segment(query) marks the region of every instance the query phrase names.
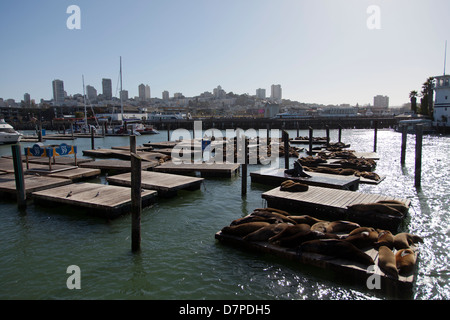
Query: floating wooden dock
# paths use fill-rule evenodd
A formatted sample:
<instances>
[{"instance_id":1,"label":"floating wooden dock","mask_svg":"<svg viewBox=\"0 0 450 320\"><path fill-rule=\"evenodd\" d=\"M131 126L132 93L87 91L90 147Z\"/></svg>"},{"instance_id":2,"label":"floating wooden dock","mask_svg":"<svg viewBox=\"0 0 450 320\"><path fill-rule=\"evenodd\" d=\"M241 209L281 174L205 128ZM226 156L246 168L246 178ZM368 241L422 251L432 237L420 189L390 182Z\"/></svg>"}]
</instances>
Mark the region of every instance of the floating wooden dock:
<instances>
[{"instance_id":1,"label":"floating wooden dock","mask_svg":"<svg viewBox=\"0 0 450 320\"><path fill-rule=\"evenodd\" d=\"M24 175L24 179L25 191L27 196L31 196L33 192L52 188L67 185L72 183L72 181L65 179L53 177L44 176L28 175ZM16 197L17 191L15 181L15 177L14 173L0 175L0 193L10 196Z\"/></svg>"},{"instance_id":2,"label":"floating wooden dock","mask_svg":"<svg viewBox=\"0 0 450 320\"><path fill-rule=\"evenodd\" d=\"M158 194L166 197L176 195L177 191L182 189L193 190L199 189L204 179L202 178L193 177L171 174L158 172L142 171L141 176L141 187L144 189L157 190ZM111 184L131 187L131 173L123 173L125 174L116 175L107 177L107 181Z\"/></svg>"},{"instance_id":3,"label":"floating wooden dock","mask_svg":"<svg viewBox=\"0 0 450 320\"><path fill-rule=\"evenodd\" d=\"M312 186L326 187L335 189L352 190L354 191L358 189L360 180L359 177L352 176L334 175L312 172L307 172L312 178L294 177L284 173L285 169L261 169L260 171L252 172L250 174L252 182L255 182L270 185L280 185L283 181L290 180Z\"/></svg>"},{"instance_id":4,"label":"floating wooden dock","mask_svg":"<svg viewBox=\"0 0 450 320\"><path fill-rule=\"evenodd\" d=\"M225 163L221 164L215 163L196 163L176 164L170 161L153 168L153 170L158 172L175 173L186 173L199 172L203 176L215 176L230 177L237 173L240 166L239 164L235 164Z\"/></svg>"},{"instance_id":5,"label":"floating wooden dock","mask_svg":"<svg viewBox=\"0 0 450 320\"><path fill-rule=\"evenodd\" d=\"M127 172L131 171L131 161L109 159L111 160L98 160L81 164L79 167L84 168L99 169L103 171L113 170L121 172ZM158 163L154 162L142 161L141 164L142 170L147 170L154 167L158 165Z\"/></svg>"},{"instance_id":6,"label":"floating wooden dock","mask_svg":"<svg viewBox=\"0 0 450 320\"><path fill-rule=\"evenodd\" d=\"M266 200L268 207L276 208L290 212L313 215L321 219L338 220L350 220L365 225L369 225L378 228L388 229L395 232L402 222L404 218L390 215L376 216L369 215L365 216L360 215L356 216L349 213L348 206L355 204L369 203L373 203L384 200L395 200L399 201L409 208L410 200L375 194L359 193L361 192L310 186L308 190L304 192L294 192L280 191L279 187L273 189L262 194L262 198Z\"/></svg>"},{"instance_id":7,"label":"floating wooden dock","mask_svg":"<svg viewBox=\"0 0 450 320\"><path fill-rule=\"evenodd\" d=\"M54 177L59 178L68 179L72 181L77 181L83 179L95 177L100 175L101 174L101 170L100 169L80 168L74 168L76 169L67 170L49 174L48 176L50 177Z\"/></svg>"},{"instance_id":8,"label":"floating wooden dock","mask_svg":"<svg viewBox=\"0 0 450 320\"><path fill-rule=\"evenodd\" d=\"M301 252L294 249L281 247L268 242L245 241L240 237L223 233L220 231L215 234L215 238L222 243L236 247L242 250L244 249L250 251L273 255L288 260L294 261L304 265L309 265L324 269L337 275L339 275L339 279L344 279L348 282L368 288L367 287L368 278L375 275L380 278L380 291L386 294L399 297L409 297L412 293L414 281L414 273L405 276L399 275L398 279L387 275L378 267L378 251L372 248L362 251L369 255L374 261L377 268L373 267L372 271L368 272L368 267L352 261L336 257L327 256L320 254L308 252ZM414 252L417 262L418 252L418 247L413 245L411 248Z\"/></svg>"},{"instance_id":9,"label":"floating wooden dock","mask_svg":"<svg viewBox=\"0 0 450 320\"><path fill-rule=\"evenodd\" d=\"M146 147L152 147L156 149L159 148L173 148L181 141L169 141L165 142L153 142L143 143L143 146Z\"/></svg>"},{"instance_id":10,"label":"floating wooden dock","mask_svg":"<svg viewBox=\"0 0 450 320\"><path fill-rule=\"evenodd\" d=\"M101 217L112 219L124 214L129 213L131 209L131 189L126 187L97 184L98 183L74 183L72 184L32 193L34 201L39 204L48 205L62 204L81 209L80 212L88 212ZM151 190L143 190L141 194L142 198L142 208L146 207L152 204L158 192ZM68 181L66 178L62 180Z\"/></svg>"}]
</instances>

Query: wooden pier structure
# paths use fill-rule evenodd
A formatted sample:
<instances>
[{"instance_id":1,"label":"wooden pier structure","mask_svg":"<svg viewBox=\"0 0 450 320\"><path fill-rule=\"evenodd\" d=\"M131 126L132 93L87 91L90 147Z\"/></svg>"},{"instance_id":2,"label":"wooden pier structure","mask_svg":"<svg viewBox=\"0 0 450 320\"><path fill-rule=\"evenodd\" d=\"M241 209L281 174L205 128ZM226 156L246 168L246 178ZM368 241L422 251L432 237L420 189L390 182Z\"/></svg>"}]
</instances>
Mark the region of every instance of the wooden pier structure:
<instances>
[{"instance_id":1,"label":"wooden pier structure","mask_svg":"<svg viewBox=\"0 0 450 320\"><path fill-rule=\"evenodd\" d=\"M99 169L103 171L107 171L112 170L120 172L127 172L131 171L131 161L122 160L108 159L103 160L98 160L85 163L79 165L79 167L84 168ZM154 167L158 165L158 163L154 162L142 161L142 169L147 170Z\"/></svg>"},{"instance_id":2,"label":"wooden pier structure","mask_svg":"<svg viewBox=\"0 0 450 320\"><path fill-rule=\"evenodd\" d=\"M284 174L285 169L261 169L261 170L250 173L252 183L253 182L270 185L280 185L283 181L290 180L312 186L316 186L337 189L350 190L354 191L358 189L360 181L359 177L352 176L334 175L312 172L306 172L312 177L293 177L285 173Z\"/></svg>"},{"instance_id":3,"label":"wooden pier structure","mask_svg":"<svg viewBox=\"0 0 450 320\"><path fill-rule=\"evenodd\" d=\"M67 179L45 176L28 175L24 175L24 180L25 190L27 197L32 195L32 193L37 191L50 189L71 184L72 182L71 180ZM0 175L0 194L11 196L15 199L17 192L14 173Z\"/></svg>"},{"instance_id":4,"label":"wooden pier structure","mask_svg":"<svg viewBox=\"0 0 450 320\"><path fill-rule=\"evenodd\" d=\"M203 178L191 177L187 176L164 173L148 171L141 171L141 186L143 189L156 190L160 196L168 197L176 195L178 190L186 189L187 190L196 190L200 188L200 186L204 179ZM125 174L116 175L107 177L107 181L111 184L131 187L131 173L123 173Z\"/></svg>"},{"instance_id":5,"label":"wooden pier structure","mask_svg":"<svg viewBox=\"0 0 450 320\"><path fill-rule=\"evenodd\" d=\"M33 198L36 203L43 205L53 205L57 204L66 205L81 209L81 212L87 211L97 216L112 219L124 214L129 213L131 209L131 189L126 187L106 185L94 183L71 183L71 184L46 190L38 191L32 193ZM142 200L142 207L146 207L152 204L158 192L151 190L143 190L141 194ZM62 180L68 181L66 178Z\"/></svg>"},{"instance_id":6,"label":"wooden pier structure","mask_svg":"<svg viewBox=\"0 0 450 320\"><path fill-rule=\"evenodd\" d=\"M295 213L312 215L320 219L337 220L350 220L365 225L396 231L405 218L391 215L367 215L355 214L349 211L348 207L355 204L362 204L375 203L379 201L394 200L401 202L409 209L411 200L376 194L370 194L353 191L342 190L312 186L310 186L306 192L294 192L280 191L279 186L262 194L262 198L266 200L268 207L275 208Z\"/></svg>"},{"instance_id":7,"label":"wooden pier structure","mask_svg":"<svg viewBox=\"0 0 450 320\"><path fill-rule=\"evenodd\" d=\"M177 164L170 161L153 168L153 170L157 172L174 173L186 174L187 173L200 172L202 177L210 176L226 177L230 177L236 174L239 170L240 164L230 163L225 163L221 164L217 163L183 163Z\"/></svg>"}]
</instances>

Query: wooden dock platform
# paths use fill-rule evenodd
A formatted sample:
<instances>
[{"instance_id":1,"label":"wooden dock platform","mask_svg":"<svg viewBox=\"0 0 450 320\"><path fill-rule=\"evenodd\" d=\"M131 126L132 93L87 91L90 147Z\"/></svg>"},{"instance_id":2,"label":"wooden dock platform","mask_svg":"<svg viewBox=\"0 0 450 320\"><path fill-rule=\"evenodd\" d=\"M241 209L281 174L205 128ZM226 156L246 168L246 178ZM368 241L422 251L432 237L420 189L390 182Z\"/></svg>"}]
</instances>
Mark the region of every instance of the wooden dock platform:
<instances>
[{"instance_id":1,"label":"wooden dock platform","mask_svg":"<svg viewBox=\"0 0 450 320\"><path fill-rule=\"evenodd\" d=\"M31 196L33 192L71 184L72 182L71 180L53 177L45 176L28 175L24 175L24 179L25 191L27 196ZM6 195L11 196L15 198L17 193L15 181L15 177L14 173L10 173L6 174L0 175L0 193Z\"/></svg>"},{"instance_id":2,"label":"wooden dock platform","mask_svg":"<svg viewBox=\"0 0 450 320\"><path fill-rule=\"evenodd\" d=\"M200 186L204 179L202 178L193 177L150 171L142 171L141 176L141 187L144 189L156 190L160 196L164 196L167 197L176 195L178 190L184 189L191 190L195 190L200 188ZM111 184L131 187L131 173L123 173L125 174L116 175L107 177L107 181Z\"/></svg>"},{"instance_id":3,"label":"wooden dock platform","mask_svg":"<svg viewBox=\"0 0 450 320\"><path fill-rule=\"evenodd\" d=\"M79 180L88 178L95 177L101 174L101 170L100 169L80 168L74 168L76 169L67 170L49 174L48 176L51 177L61 178L68 179L72 181L79 181Z\"/></svg>"},{"instance_id":4,"label":"wooden dock platform","mask_svg":"<svg viewBox=\"0 0 450 320\"><path fill-rule=\"evenodd\" d=\"M213 176L230 177L237 173L240 166L239 164L229 163L217 164L219 163L198 163L176 164L170 161L153 168L153 170L158 172L175 173L179 173L183 174L185 173L200 172L201 176Z\"/></svg>"},{"instance_id":5,"label":"wooden dock platform","mask_svg":"<svg viewBox=\"0 0 450 320\"><path fill-rule=\"evenodd\" d=\"M112 219L131 211L131 189L126 187L106 185L94 183L75 183L42 191L34 192L32 195L35 202L42 205L68 205L77 208L81 208L80 213L88 212L101 217ZM157 192L152 190L142 190L142 208L146 207L152 204L156 196Z\"/></svg>"},{"instance_id":6,"label":"wooden dock platform","mask_svg":"<svg viewBox=\"0 0 450 320\"><path fill-rule=\"evenodd\" d=\"M367 288L368 278L375 275L379 276L380 282L380 288L383 293L398 297L409 297L412 293L414 281L414 273L396 278L386 275L378 266L378 251L372 248L366 248L363 252L370 256L374 261L377 267L373 266L373 270L368 273L368 267L358 263L341 258L328 256L316 253L308 252L301 252L295 249L285 248L268 242L258 241L245 241L240 237L223 233L220 231L215 234L215 238L220 242L240 249L264 254L268 254L299 263L303 265L308 265L323 269L331 273L339 275L339 279L345 279L347 282ZM418 247L414 245L411 247L417 259L419 252Z\"/></svg>"},{"instance_id":7,"label":"wooden dock platform","mask_svg":"<svg viewBox=\"0 0 450 320\"><path fill-rule=\"evenodd\" d=\"M373 203L384 200L398 200L408 208L411 200L376 194L370 194L353 191L342 190L312 186L310 186L308 190L304 192L294 192L280 191L279 187L273 189L262 194L262 198L266 200L268 207L276 208L290 212L313 215L320 219L339 220L350 220L361 224L390 230L395 232L405 218L389 215L379 215L375 216L371 215L354 215L349 212L348 206L355 204L360 204Z\"/></svg>"},{"instance_id":8,"label":"wooden dock platform","mask_svg":"<svg viewBox=\"0 0 450 320\"><path fill-rule=\"evenodd\" d=\"M79 167L84 168L99 169L103 171L113 170L121 172L131 172L131 161L109 159L111 160L98 160L81 164ZM141 161L142 170L147 170L154 167L159 164L156 162Z\"/></svg>"},{"instance_id":9,"label":"wooden dock platform","mask_svg":"<svg viewBox=\"0 0 450 320\"><path fill-rule=\"evenodd\" d=\"M161 148L161 149L166 148L173 148L181 141L168 141L164 142L153 142L143 143L143 146L146 147L152 147L156 149Z\"/></svg>"},{"instance_id":10,"label":"wooden dock platform","mask_svg":"<svg viewBox=\"0 0 450 320\"><path fill-rule=\"evenodd\" d=\"M285 169L268 169L261 169L260 171L252 172L250 174L252 182L255 182L270 185L280 185L283 181L290 180L312 186L326 187L336 189L351 190L356 191L359 186L360 178L353 176L332 175L321 173L311 172L307 172L312 178L294 177L284 173Z\"/></svg>"}]
</instances>

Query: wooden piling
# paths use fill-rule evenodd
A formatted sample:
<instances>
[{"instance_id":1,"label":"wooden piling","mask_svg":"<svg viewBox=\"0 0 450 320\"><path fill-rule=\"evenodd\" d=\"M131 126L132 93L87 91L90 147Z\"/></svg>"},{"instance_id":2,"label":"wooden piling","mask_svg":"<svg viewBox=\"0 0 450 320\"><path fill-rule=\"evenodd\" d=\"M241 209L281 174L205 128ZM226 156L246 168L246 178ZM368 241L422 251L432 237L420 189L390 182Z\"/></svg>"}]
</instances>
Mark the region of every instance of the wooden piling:
<instances>
[{"instance_id":1,"label":"wooden piling","mask_svg":"<svg viewBox=\"0 0 450 320\"><path fill-rule=\"evenodd\" d=\"M246 137L244 140L244 163L241 164L241 196L245 196L247 193L247 166L248 160L247 156L248 152L248 141Z\"/></svg>"},{"instance_id":2,"label":"wooden piling","mask_svg":"<svg viewBox=\"0 0 450 320\"><path fill-rule=\"evenodd\" d=\"M338 142L341 142L342 134L342 126L343 125L339 124L338 135Z\"/></svg>"},{"instance_id":3,"label":"wooden piling","mask_svg":"<svg viewBox=\"0 0 450 320\"><path fill-rule=\"evenodd\" d=\"M170 141L170 132L171 128L170 124L168 124L167 131L167 141Z\"/></svg>"},{"instance_id":4,"label":"wooden piling","mask_svg":"<svg viewBox=\"0 0 450 320\"><path fill-rule=\"evenodd\" d=\"M420 189L421 185L421 173L422 153L422 144L423 130L423 126L421 125L416 125L415 129L416 133L416 145L415 166L415 187Z\"/></svg>"},{"instance_id":5,"label":"wooden piling","mask_svg":"<svg viewBox=\"0 0 450 320\"><path fill-rule=\"evenodd\" d=\"M311 127L309 127L309 152L310 156L312 153L312 149L313 133L313 128Z\"/></svg>"},{"instance_id":6,"label":"wooden piling","mask_svg":"<svg viewBox=\"0 0 450 320\"><path fill-rule=\"evenodd\" d=\"M407 142L407 126L403 126L402 129L402 137L401 154L401 164L402 166L405 165L406 146Z\"/></svg>"},{"instance_id":7,"label":"wooden piling","mask_svg":"<svg viewBox=\"0 0 450 320\"><path fill-rule=\"evenodd\" d=\"M17 191L17 203L20 210L26 208L26 195L24 179L23 167L21 154L20 145L16 144L11 146L12 152L14 169L16 189Z\"/></svg>"},{"instance_id":8,"label":"wooden piling","mask_svg":"<svg viewBox=\"0 0 450 320\"><path fill-rule=\"evenodd\" d=\"M328 125L326 125L326 140L327 140L326 144L327 148L329 147L330 139L330 130Z\"/></svg>"},{"instance_id":9,"label":"wooden piling","mask_svg":"<svg viewBox=\"0 0 450 320\"><path fill-rule=\"evenodd\" d=\"M130 135L130 152L133 153L137 153L136 142L136 136L134 135Z\"/></svg>"},{"instance_id":10,"label":"wooden piling","mask_svg":"<svg viewBox=\"0 0 450 320\"><path fill-rule=\"evenodd\" d=\"M135 153L131 153L131 197L132 231L132 252L136 252L140 250L141 236L141 214L142 210L141 187L141 158Z\"/></svg>"},{"instance_id":11,"label":"wooden piling","mask_svg":"<svg viewBox=\"0 0 450 320\"><path fill-rule=\"evenodd\" d=\"M92 127L91 130L91 150L94 150L95 149L94 136L94 131Z\"/></svg>"},{"instance_id":12,"label":"wooden piling","mask_svg":"<svg viewBox=\"0 0 450 320\"><path fill-rule=\"evenodd\" d=\"M373 152L376 152L377 150L377 133L378 121L374 121L374 143Z\"/></svg>"},{"instance_id":13,"label":"wooden piling","mask_svg":"<svg viewBox=\"0 0 450 320\"><path fill-rule=\"evenodd\" d=\"M299 123L297 120L296 125L297 128L296 137L299 137Z\"/></svg>"},{"instance_id":14,"label":"wooden piling","mask_svg":"<svg viewBox=\"0 0 450 320\"><path fill-rule=\"evenodd\" d=\"M284 148L284 153L285 165L285 169L289 169L289 136L288 132L283 130L283 134Z\"/></svg>"}]
</instances>

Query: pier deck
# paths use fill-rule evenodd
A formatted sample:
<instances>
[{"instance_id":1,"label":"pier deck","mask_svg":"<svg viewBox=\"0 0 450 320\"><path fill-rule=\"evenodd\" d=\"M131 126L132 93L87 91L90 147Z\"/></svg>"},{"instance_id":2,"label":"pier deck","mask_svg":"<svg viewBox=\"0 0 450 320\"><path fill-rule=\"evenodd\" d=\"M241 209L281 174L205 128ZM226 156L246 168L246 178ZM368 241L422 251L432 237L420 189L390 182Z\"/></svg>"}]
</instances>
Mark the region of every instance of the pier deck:
<instances>
[{"instance_id":1,"label":"pier deck","mask_svg":"<svg viewBox=\"0 0 450 320\"><path fill-rule=\"evenodd\" d=\"M58 204L68 205L82 209L101 217L112 219L131 211L131 189L126 187L97 184L95 183L76 183L41 191L35 192L32 195L35 202L41 204L49 204L53 205ZM157 192L152 190L145 190L141 193L142 199L142 208L148 206L153 202Z\"/></svg>"},{"instance_id":2,"label":"pier deck","mask_svg":"<svg viewBox=\"0 0 450 320\"><path fill-rule=\"evenodd\" d=\"M171 196L176 195L177 191L182 189L195 190L200 188L200 186L204 179L202 178L192 177L172 174L148 171L142 171L141 176L141 185L143 189L158 190L158 194L164 196ZM107 177L107 181L111 184L131 187L131 173L123 173L125 174L116 175Z\"/></svg>"},{"instance_id":3,"label":"pier deck","mask_svg":"<svg viewBox=\"0 0 450 320\"><path fill-rule=\"evenodd\" d=\"M80 168L74 168L76 169L67 170L49 174L48 176L51 177L55 177L60 178L69 179L72 181L77 181L82 179L89 178L97 176L101 174L101 170L100 169Z\"/></svg>"},{"instance_id":4,"label":"pier deck","mask_svg":"<svg viewBox=\"0 0 450 320\"><path fill-rule=\"evenodd\" d=\"M375 216L371 215L350 215L347 207L354 204L373 203L384 200L396 200L402 202L408 209L411 200L376 194L370 194L353 191L342 190L311 186L304 192L294 192L280 191L279 187L266 192L262 194L262 198L266 200L268 207L277 208L285 211L313 215L321 219L342 220L351 220L360 224L380 228L388 229L392 231L396 231L404 218L388 215L379 215Z\"/></svg>"},{"instance_id":5,"label":"pier deck","mask_svg":"<svg viewBox=\"0 0 450 320\"><path fill-rule=\"evenodd\" d=\"M46 176L24 175L24 179L25 191L27 196L31 196L33 192L52 188L67 185L72 183L72 181L65 179ZM15 181L15 177L14 173L0 175L0 193L5 194L11 195L14 197L16 196L17 192Z\"/></svg>"},{"instance_id":6,"label":"pier deck","mask_svg":"<svg viewBox=\"0 0 450 320\"><path fill-rule=\"evenodd\" d=\"M131 161L121 160L116 160L110 159L112 160L98 160L81 164L79 167L84 168L99 169L103 171L112 170L127 172L131 171ZM142 170L147 170L158 165L158 162L141 161Z\"/></svg>"},{"instance_id":7,"label":"pier deck","mask_svg":"<svg viewBox=\"0 0 450 320\"><path fill-rule=\"evenodd\" d=\"M238 170L240 166L239 164L227 163L220 164L216 163L196 163L176 164L170 161L153 168L153 170L158 172L175 173L186 173L199 172L203 176L217 176L230 177L235 174Z\"/></svg>"},{"instance_id":8,"label":"pier deck","mask_svg":"<svg viewBox=\"0 0 450 320\"><path fill-rule=\"evenodd\" d=\"M351 176L334 175L312 172L307 172L312 178L294 177L290 176L284 173L285 169L261 169L260 171L252 172L250 174L253 183L254 182L270 185L280 185L283 181L290 180L312 186L326 187L336 189L353 190L357 190L359 185L360 180L359 177Z\"/></svg>"}]
</instances>

